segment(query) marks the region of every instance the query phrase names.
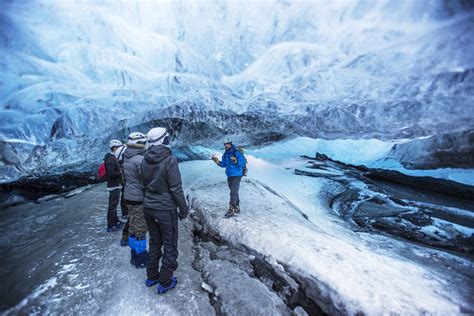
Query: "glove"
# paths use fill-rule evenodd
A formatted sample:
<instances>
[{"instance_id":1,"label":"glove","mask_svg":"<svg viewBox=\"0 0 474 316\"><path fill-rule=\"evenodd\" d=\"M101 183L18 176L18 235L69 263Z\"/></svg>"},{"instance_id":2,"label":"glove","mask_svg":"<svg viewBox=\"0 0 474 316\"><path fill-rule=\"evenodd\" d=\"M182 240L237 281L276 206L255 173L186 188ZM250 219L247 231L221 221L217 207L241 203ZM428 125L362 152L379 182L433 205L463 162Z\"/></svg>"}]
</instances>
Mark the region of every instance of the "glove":
<instances>
[{"instance_id":1,"label":"glove","mask_svg":"<svg viewBox=\"0 0 474 316\"><path fill-rule=\"evenodd\" d=\"M211 159L217 164L219 165L220 163L219 159L215 156L214 155Z\"/></svg>"},{"instance_id":2,"label":"glove","mask_svg":"<svg viewBox=\"0 0 474 316\"><path fill-rule=\"evenodd\" d=\"M184 213L180 212L178 212L178 217L180 221L181 221L187 218L188 214L188 212Z\"/></svg>"},{"instance_id":3,"label":"glove","mask_svg":"<svg viewBox=\"0 0 474 316\"><path fill-rule=\"evenodd\" d=\"M232 163L237 164L237 162L238 162L236 157L231 157L231 159Z\"/></svg>"}]
</instances>

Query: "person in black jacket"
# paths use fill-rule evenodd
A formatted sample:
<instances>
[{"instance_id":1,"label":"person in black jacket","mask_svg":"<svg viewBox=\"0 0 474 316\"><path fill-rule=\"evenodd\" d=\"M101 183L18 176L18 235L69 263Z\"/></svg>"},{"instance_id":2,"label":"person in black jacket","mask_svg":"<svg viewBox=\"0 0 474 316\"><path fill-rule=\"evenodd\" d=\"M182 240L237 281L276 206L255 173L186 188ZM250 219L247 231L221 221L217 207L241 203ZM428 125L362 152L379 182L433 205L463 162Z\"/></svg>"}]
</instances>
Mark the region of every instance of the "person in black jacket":
<instances>
[{"instance_id":1,"label":"person in black jacket","mask_svg":"<svg viewBox=\"0 0 474 316\"><path fill-rule=\"evenodd\" d=\"M145 283L149 287L158 283L157 292L163 294L175 287L178 280L172 275L178 266L177 260L178 256L178 218L183 219L187 217L189 210L182 187L182 182L177 159L171 153L169 146L169 136L165 128L153 128L147 134L149 148L146 153L141 164L143 185L145 189L144 202L144 214L150 236L149 249L149 259L147 265L147 279ZM161 260L161 268L158 273L160 258Z\"/></svg>"},{"instance_id":2,"label":"person in black jacket","mask_svg":"<svg viewBox=\"0 0 474 316\"><path fill-rule=\"evenodd\" d=\"M120 205L121 211L122 219L127 220L128 216L128 210L126 202L124 196L124 191L125 187L124 185L122 186L121 195ZM114 154L118 161L119 166L121 167L122 174L123 176L123 166L122 168L123 160L123 156L128 146L124 144L115 150ZM127 237L125 238L128 238L128 227L126 231L127 233ZM124 178L121 179L124 180Z\"/></svg>"},{"instance_id":3,"label":"person in black jacket","mask_svg":"<svg viewBox=\"0 0 474 316\"><path fill-rule=\"evenodd\" d=\"M117 216L117 209L120 199L121 187L122 189L121 180L121 170L118 163L117 159L114 154L115 152L122 144L119 140L111 140L109 144L110 152L106 154L104 158L106 170L107 178L107 189L109 192L109 200L107 216L107 232L111 232L116 231L121 229L121 223Z\"/></svg>"}]
</instances>

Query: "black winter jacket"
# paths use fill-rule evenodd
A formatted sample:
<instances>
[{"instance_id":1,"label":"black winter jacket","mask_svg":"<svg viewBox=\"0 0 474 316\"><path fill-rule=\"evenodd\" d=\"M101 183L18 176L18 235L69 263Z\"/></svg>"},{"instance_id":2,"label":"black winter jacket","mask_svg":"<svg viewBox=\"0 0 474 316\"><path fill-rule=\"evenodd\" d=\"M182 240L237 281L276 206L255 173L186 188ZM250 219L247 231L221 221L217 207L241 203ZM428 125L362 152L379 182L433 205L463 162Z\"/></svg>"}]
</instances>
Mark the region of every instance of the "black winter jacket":
<instances>
[{"instance_id":1,"label":"black winter jacket","mask_svg":"<svg viewBox=\"0 0 474 316\"><path fill-rule=\"evenodd\" d=\"M117 160L115 156L111 153L107 153L104 158L106 170L107 170L107 188L113 188L120 187L121 185L121 170Z\"/></svg>"},{"instance_id":2,"label":"black winter jacket","mask_svg":"<svg viewBox=\"0 0 474 316\"><path fill-rule=\"evenodd\" d=\"M168 147L161 145L152 147L147 151L141 164L143 181L145 189L144 207L156 210L175 210L178 206L182 215L186 215L189 211L182 187L181 175L179 170L177 158L171 155L171 151Z\"/></svg>"}]
</instances>

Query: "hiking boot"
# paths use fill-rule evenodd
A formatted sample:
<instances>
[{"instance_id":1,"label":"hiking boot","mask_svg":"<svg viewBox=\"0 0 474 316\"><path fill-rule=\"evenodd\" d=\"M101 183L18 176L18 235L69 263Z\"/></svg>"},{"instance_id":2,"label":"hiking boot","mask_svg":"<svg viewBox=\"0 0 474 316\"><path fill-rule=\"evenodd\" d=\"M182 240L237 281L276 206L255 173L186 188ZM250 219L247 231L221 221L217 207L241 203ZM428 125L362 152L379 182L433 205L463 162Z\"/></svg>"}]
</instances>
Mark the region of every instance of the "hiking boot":
<instances>
[{"instance_id":1,"label":"hiking boot","mask_svg":"<svg viewBox=\"0 0 474 316\"><path fill-rule=\"evenodd\" d=\"M117 231L117 228L114 226L107 226L107 227L106 231L109 232L113 232Z\"/></svg>"},{"instance_id":2,"label":"hiking boot","mask_svg":"<svg viewBox=\"0 0 474 316\"><path fill-rule=\"evenodd\" d=\"M165 286L159 283L157 289L157 293L161 295L164 294L170 290L176 287L177 283L177 278L175 277L173 277L170 282L167 286Z\"/></svg>"},{"instance_id":3,"label":"hiking boot","mask_svg":"<svg viewBox=\"0 0 474 316\"><path fill-rule=\"evenodd\" d=\"M238 205L237 204L234 208L234 213L236 214L240 214L240 206Z\"/></svg>"},{"instance_id":4,"label":"hiking boot","mask_svg":"<svg viewBox=\"0 0 474 316\"><path fill-rule=\"evenodd\" d=\"M117 222L115 225L112 226L115 228L115 231L123 229L122 228L122 223L120 220L118 221Z\"/></svg>"},{"instance_id":5,"label":"hiking boot","mask_svg":"<svg viewBox=\"0 0 474 316\"><path fill-rule=\"evenodd\" d=\"M234 216L235 214L235 208L231 205L230 204L228 212L225 215L226 218L229 218Z\"/></svg>"},{"instance_id":6,"label":"hiking boot","mask_svg":"<svg viewBox=\"0 0 474 316\"><path fill-rule=\"evenodd\" d=\"M148 287L151 287L159 283L159 280L158 279L154 280L148 279L145 281L145 285Z\"/></svg>"}]
</instances>

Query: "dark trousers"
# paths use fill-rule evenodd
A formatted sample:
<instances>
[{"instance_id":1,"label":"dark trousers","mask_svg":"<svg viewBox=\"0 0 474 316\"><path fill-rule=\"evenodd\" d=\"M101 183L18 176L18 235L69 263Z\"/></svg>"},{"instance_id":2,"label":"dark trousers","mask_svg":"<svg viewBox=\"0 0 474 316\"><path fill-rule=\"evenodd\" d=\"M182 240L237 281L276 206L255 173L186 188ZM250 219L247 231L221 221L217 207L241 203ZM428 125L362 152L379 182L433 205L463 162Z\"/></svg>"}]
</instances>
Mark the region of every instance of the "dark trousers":
<instances>
[{"instance_id":1,"label":"dark trousers","mask_svg":"<svg viewBox=\"0 0 474 316\"><path fill-rule=\"evenodd\" d=\"M130 219L127 219L127 221L123 228L122 233L122 240L127 240L128 242L129 232L129 225Z\"/></svg>"},{"instance_id":2,"label":"dark trousers","mask_svg":"<svg viewBox=\"0 0 474 316\"><path fill-rule=\"evenodd\" d=\"M158 272L160 260L161 258L161 268L159 272L159 282L163 285L169 284L173 276L173 272L177 269L178 265L177 260L179 254L177 245L178 241L178 223L177 210L172 210L164 211L145 208L144 214L150 237L149 246L149 259L147 265L147 279L154 280L158 279Z\"/></svg>"},{"instance_id":3,"label":"dark trousers","mask_svg":"<svg viewBox=\"0 0 474 316\"><path fill-rule=\"evenodd\" d=\"M121 213L122 217L127 216L128 216L128 206L124 197L124 190L125 186L123 186L121 192L121 201L120 199Z\"/></svg>"},{"instance_id":4,"label":"dark trousers","mask_svg":"<svg viewBox=\"0 0 474 316\"><path fill-rule=\"evenodd\" d=\"M124 197L124 187L122 187L121 193L121 197L120 206L121 204L122 218L125 214L126 217L128 214L128 205ZM123 228L122 233L122 240L128 240L129 232L129 220L127 217L127 221Z\"/></svg>"},{"instance_id":5,"label":"dark trousers","mask_svg":"<svg viewBox=\"0 0 474 316\"><path fill-rule=\"evenodd\" d=\"M108 227L118 224L117 209L120 199L120 195L121 191L120 189L114 189L116 190L109 191L109 200L107 216L107 223Z\"/></svg>"},{"instance_id":6,"label":"dark trousers","mask_svg":"<svg viewBox=\"0 0 474 316\"><path fill-rule=\"evenodd\" d=\"M228 177L227 180L230 191L230 205L235 206L240 205L239 194L240 185L241 179L243 177L236 176L232 176L234 177Z\"/></svg>"}]
</instances>

